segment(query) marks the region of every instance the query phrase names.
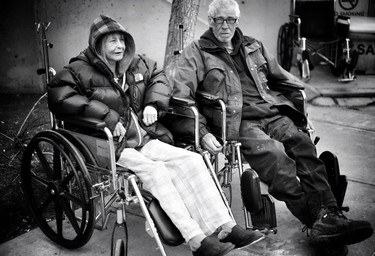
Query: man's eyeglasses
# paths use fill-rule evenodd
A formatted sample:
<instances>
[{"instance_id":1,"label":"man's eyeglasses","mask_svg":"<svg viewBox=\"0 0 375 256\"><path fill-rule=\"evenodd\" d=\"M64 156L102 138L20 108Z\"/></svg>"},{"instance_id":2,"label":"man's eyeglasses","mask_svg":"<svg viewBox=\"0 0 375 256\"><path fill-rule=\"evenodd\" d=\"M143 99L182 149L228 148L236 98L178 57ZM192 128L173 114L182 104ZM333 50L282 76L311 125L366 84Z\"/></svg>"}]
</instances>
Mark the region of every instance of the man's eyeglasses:
<instances>
[{"instance_id":1,"label":"man's eyeglasses","mask_svg":"<svg viewBox=\"0 0 375 256\"><path fill-rule=\"evenodd\" d=\"M230 17L226 19L225 19L221 17L216 18L210 17L213 19L214 23L219 24L223 24L224 22L224 21L228 24L232 25L236 23L238 19L239 18L234 18Z\"/></svg>"}]
</instances>

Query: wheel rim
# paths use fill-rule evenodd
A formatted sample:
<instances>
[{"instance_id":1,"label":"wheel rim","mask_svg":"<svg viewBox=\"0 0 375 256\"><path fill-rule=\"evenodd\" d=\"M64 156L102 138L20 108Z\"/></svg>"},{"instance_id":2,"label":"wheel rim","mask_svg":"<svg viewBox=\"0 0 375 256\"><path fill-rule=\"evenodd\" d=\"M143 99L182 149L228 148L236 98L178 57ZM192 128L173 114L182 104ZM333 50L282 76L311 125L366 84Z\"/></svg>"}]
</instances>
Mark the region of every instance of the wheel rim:
<instances>
[{"instance_id":1,"label":"wheel rim","mask_svg":"<svg viewBox=\"0 0 375 256\"><path fill-rule=\"evenodd\" d=\"M290 24L284 24L284 25L280 27L279 34L278 33L277 51L278 61L281 66L286 70L289 71L291 67L293 55L293 49L294 31L294 27L289 25Z\"/></svg>"},{"instance_id":2,"label":"wheel rim","mask_svg":"<svg viewBox=\"0 0 375 256\"><path fill-rule=\"evenodd\" d=\"M58 244L68 248L76 248L85 244L91 236L93 231L94 213L94 208L91 193L91 185L87 178L87 170L83 161L78 151L63 137L55 132L50 131L48 132L43 132L35 136L30 142L24 153L21 170L22 186L29 206L41 230L52 240Z\"/></svg>"}]
</instances>

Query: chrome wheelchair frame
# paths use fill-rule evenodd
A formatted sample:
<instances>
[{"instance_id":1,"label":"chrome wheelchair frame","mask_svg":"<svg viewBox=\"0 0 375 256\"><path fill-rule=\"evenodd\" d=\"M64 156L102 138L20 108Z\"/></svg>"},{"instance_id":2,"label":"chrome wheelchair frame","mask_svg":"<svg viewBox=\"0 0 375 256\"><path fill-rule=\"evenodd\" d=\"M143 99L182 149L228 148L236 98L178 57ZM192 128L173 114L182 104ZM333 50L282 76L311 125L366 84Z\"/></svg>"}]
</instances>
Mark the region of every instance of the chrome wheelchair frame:
<instances>
[{"instance_id":1,"label":"chrome wheelchair frame","mask_svg":"<svg viewBox=\"0 0 375 256\"><path fill-rule=\"evenodd\" d=\"M222 150L220 154L215 155L211 155L205 150L201 149L198 131L199 131L199 124L198 107L196 102L174 97L170 100L173 106L175 102L179 102L179 107L186 108L188 106L194 110L193 114L190 118L194 118L195 130L193 142L188 139L178 137L178 139L187 145L194 144L195 150L201 153L212 172L214 172L221 187L229 207L231 206L232 200L232 187L233 171L237 169L241 185L240 191L241 193L243 215L246 229L259 230L265 234L272 233L277 234L277 226L274 201L269 194L261 194L259 175L249 166L246 170L242 161L241 150L241 143L237 141L231 141L227 140L226 120L226 105L218 96L209 94L197 90L196 94L198 98L203 98L213 108L220 112L220 131L214 134L222 144ZM183 114L184 118L189 118L188 114ZM186 113L183 108L179 113ZM181 102L190 102L187 104L181 104Z\"/></svg>"},{"instance_id":2,"label":"chrome wheelchair frame","mask_svg":"<svg viewBox=\"0 0 375 256\"><path fill-rule=\"evenodd\" d=\"M312 61L312 57L316 56L326 64L331 66L333 74L337 77L341 76L338 81L343 82L351 81L355 79L355 70L358 60L358 52L352 48L352 43L348 37L350 24L350 17L346 16L336 16L335 8L336 4L336 0L321 0L317 1L299 0L291 0L289 22L282 25L279 30L277 46L278 63L289 72L292 66L298 66L300 77L307 82L311 77L311 71L314 67ZM314 15L320 19L314 19Z\"/></svg>"}]
</instances>

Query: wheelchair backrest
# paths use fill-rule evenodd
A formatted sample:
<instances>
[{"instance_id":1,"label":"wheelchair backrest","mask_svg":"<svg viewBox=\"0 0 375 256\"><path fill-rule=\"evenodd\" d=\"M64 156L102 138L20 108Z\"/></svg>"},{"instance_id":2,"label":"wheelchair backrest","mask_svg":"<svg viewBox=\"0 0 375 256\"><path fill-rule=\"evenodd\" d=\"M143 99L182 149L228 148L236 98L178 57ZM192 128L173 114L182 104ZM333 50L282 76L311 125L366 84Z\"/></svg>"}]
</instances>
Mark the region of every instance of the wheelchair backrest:
<instances>
[{"instance_id":1,"label":"wheelchair backrest","mask_svg":"<svg viewBox=\"0 0 375 256\"><path fill-rule=\"evenodd\" d=\"M294 6L292 2L292 14L300 16L301 22L301 36L309 38L329 38L333 37L335 29L335 0L292 0L294 2Z\"/></svg>"}]
</instances>

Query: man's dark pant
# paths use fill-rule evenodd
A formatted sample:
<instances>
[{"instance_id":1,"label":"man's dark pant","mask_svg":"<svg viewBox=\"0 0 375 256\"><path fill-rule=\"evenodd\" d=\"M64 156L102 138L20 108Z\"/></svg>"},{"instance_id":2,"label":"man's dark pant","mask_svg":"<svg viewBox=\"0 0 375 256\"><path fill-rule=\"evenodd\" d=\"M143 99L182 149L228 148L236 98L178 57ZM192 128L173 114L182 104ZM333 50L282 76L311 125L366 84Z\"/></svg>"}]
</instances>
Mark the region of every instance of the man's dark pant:
<instances>
[{"instance_id":1,"label":"man's dark pant","mask_svg":"<svg viewBox=\"0 0 375 256\"><path fill-rule=\"evenodd\" d=\"M240 130L240 141L242 144L242 153L252 168L256 170L260 177L269 187L269 193L278 200L284 201L291 212L303 223L311 227L313 221L316 215L322 206L337 206L334 196L327 181L324 163L317 156L315 146L309 137L306 133L297 129L292 120L284 116L278 115L274 117L258 120L242 120Z\"/></svg>"}]
</instances>

